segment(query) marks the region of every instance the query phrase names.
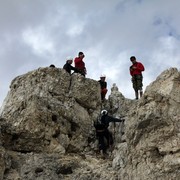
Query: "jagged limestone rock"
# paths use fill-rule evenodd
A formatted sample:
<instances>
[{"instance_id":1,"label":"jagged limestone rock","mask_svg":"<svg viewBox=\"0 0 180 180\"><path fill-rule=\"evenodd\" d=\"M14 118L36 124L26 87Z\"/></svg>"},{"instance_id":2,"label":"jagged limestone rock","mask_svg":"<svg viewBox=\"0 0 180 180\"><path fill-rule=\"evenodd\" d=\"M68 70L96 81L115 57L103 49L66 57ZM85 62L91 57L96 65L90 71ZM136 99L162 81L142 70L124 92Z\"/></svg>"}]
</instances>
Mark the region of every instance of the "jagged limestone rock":
<instances>
[{"instance_id":1,"label":"jagged limestone rock","mask_svg":"<svg viewBox=\"0 0 180 180\"><path fill-rule=\"evenodd\" d=\"M17 77L11 82L10 89L1 109L1 119L0 123L1 131L1 143L6 150L8 150L7 156L15 162L20 160L18 168L13 169L13 167L9 168L6 164L2 154L0 167L1 169L1 177L5 171L4 179L8 179L12 176L15 178L21 176L24 171L20 166L23 165L23 154L35 153L43 154L47 153L52 155L58 153L59 156L74 152L78 153L82 153L84 149L88 146L88 138L93 128L92 123L96 119L101 107L100 86L97 81L85 78L79 74L73 74L71 77L65 70L57 68L39 68L39 69ZM14 154L9 152L15 152L15 154L19 153L18 160ZM28 177L30 179L34 179L36 178Z\"/></svg>"},{"instance_id":2,"label":"jagged limestone rock","mask_svg":"<svg viewBox=\"0 0 180 180\"><path fill-rule=\"evenodd\" d=\"M99 111L101 102L100 97L100 92L99 83L93 80L85 78L79 74L73 74L71 77L65 70L56 68L40 68L37 70L33 71L21 76L19 76L12 81L9 92L1 111L1 118L6 119L2 125L4 140L4 146L9 149L21 152L52 152L65 153L65 151L82 151L87 145L87 139L89 131L92 127L92 120Z\"/></svg>"},{"instance_id":3,"label":"jagged limestone rock","mask_svg":"<svg viewBox=\"0 0 180 180\"><path fill-rule=\"evenodd\" d=\"M165 71L152 83L147 87L144 95L137 105L137 108L131 109L131 113L129 113L129 118L126 124L127 150L127 156L128 160L125 168L120 170L121 177L125 179L132 179L137 180L142 179L156 179L165 180L174 179L172 180L180 179L180 111L180 73L176 68L172 68Z\"/></svg>"},{"instance_id":4,"label":"jagged limestone rock","mask_svg":"<svg viewBox=\"0 0 180 180\"><path fill-rule=\"evenodd\" d=\"M126 99L119 91L114 83L108 100L101 104L100 91L100 87L98 82L84 77L79 74L74 74L71 76L62 69L56 68L40 68L16 78L11 83L10 90L1 109L0 128L0 177L2 180L17 179L25 179L29 180L36 179L68 179L74 179L83 180L87 179L100 180L148 180L152 179L165 180L173 180L180 179L180 143L180 115L180 73L176 68L172 68L163 72L158 78L147 87L143 97L139 100L134 100ZM101 106L109 111L109 114L116 117L125 116L125 123L116 123L116 126L109 124L115 138L114 150L111 156L103 160L99 155L95 153L95 132L92 124L96 119L101 109Z\"/></svg>"},{"instance_id":5,"label":"jagged limestone rock","mask_svg":"<svg viewBox=\"0 0 180 180\"><path fill-rule=\"evenodd\" d=\"M4 173L6 168L5 159L5 149L2 147L0 147L0 180L4 179L3 178Z\"/></svg>"}]
</instances>

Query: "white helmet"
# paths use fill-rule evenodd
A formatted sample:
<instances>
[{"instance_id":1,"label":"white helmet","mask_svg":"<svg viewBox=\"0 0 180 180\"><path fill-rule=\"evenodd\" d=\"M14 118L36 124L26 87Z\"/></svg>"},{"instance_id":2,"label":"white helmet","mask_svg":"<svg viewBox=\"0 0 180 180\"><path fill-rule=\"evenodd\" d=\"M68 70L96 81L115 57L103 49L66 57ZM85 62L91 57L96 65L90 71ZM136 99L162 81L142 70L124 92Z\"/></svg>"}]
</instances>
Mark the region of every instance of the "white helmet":
<instances>
[{"instance_id":1,"label":"white helmet","mask_svg":"<svg viewBox=\"0 0 180 180\"><path fill-rule=\"evenodd\" d=\"M107 115L108 113L108 111L106 110L102 110L101 113L101 115Z\"/></svg>"},{"instance_id":2,"label":"white helmet","mask_svg":"<svg viewBox=\"0 0 180 180\"><path fill-rule=\"evenodd\" d=\"M66 59L68 62L68 60L72 60L74 59L70 56L69 55Z\"/></svg>"},{"instance_id":3,"label":"white helmet","mask_svg":"<svg viewBox=\"0 0 180 180\"><path fill-rule=\"evenodd\" d=\"M107 78L106 77L106 75L105 74L101 74L100 78L103 77Z\"/></svg>"}]
</instances>

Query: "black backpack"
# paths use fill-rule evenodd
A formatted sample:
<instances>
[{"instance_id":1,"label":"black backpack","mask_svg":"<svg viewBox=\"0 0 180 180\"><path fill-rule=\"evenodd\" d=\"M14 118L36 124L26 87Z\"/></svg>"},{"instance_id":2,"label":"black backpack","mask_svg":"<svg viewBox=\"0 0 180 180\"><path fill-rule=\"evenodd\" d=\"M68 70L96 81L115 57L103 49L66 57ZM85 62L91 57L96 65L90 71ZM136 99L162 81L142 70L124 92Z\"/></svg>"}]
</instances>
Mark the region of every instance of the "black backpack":
<instances>
[{"instance_id":1,"label":"black backpack","mask_svg":"<svg viewBox=\"0 0 180 180\"><path fill-rule=\"evenodd\" d=\"M106 123L105 122L105 116L103 115L99 115L97 119L94 123L94 128L95 126L96 130L103 130L107 128L108 127Z\"/></svg>"}]
</instances>

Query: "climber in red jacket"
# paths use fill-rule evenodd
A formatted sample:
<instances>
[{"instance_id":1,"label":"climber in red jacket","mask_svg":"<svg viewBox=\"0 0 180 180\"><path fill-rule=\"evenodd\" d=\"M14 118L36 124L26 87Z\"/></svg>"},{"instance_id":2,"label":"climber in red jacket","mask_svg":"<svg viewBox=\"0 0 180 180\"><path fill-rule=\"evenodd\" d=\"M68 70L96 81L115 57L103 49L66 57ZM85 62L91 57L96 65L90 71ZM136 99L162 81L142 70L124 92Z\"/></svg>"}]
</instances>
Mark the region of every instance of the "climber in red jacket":
<instances>
[{"instance_id":1,"label":"climber in red jacket","mask_svg":"<svg viewBox=\"0 0 180 180\"><path fill-rule=\"evenodd\" d=\"M75 65L75 69L76 67L79 71L81 75L82 74L85 78L86 72L87 74L85 64L83 60L83 59L85 56L83 52L79 52L78 57L76 57L74 61Z\"/></svg>"},{"instance_id":2,"label":"climber in red jacket","mask_svg":"<svg viewBox=\"0 0 180 180\"><path fill-rule=\"evenodd\" d=\"M100 83L101 93L101 100L104 101L105 99L106 94L108 90L107 89L107 82L105 81L106 77L107 76L103 74L100 76L100 80L98 82Z\"/></svg>"},{"instance_id":3,"label":"climber in red jacket","mask_svg":"<svg viewBox=\"0 0 180 180\"><path fill-rule=\"evenodd\" d=\"M140 97L142 97L143 93L143 88L142 90L143 85L142 81L143 81L142 71L146 70L145 69L142 63L136 61L136 57L135 56L132 56L131 55L130 60L132 63L132 65L130 67L130 73L132 77L133 88L135 92L135 96L137 100L139 97L138 98L139 93L137 92L140 92Z\"/></svg>"}]
</instances>

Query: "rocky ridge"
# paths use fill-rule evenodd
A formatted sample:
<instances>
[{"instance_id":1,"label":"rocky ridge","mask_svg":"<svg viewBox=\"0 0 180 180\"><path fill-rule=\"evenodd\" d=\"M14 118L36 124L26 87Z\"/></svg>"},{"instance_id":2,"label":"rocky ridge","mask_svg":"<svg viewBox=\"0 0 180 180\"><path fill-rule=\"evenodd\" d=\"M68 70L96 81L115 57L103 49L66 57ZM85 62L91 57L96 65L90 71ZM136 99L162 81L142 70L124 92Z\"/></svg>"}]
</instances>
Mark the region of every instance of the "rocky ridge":
<instances>
[{"instance_id":1,"label":"rocky ridge","mask_svg":"<svg viewBox=\"0 0 180 180\"><path fill-rule=\"evenodd\" d=\"M0 179L5 180L42 179L53 180L60 179L97 180L101 179L114 180L118 179L129 180L148 180L152 179L173 180L180 179L180 91L180 72L175 68L170 68L159 75L156 80L148 86L142 98L138 101L125 98L114 83L111 89L111 93L109 97L103 104L101 104L99 83L94 80L86 78L78 74L70 75L60 68L51 68L40 68L17 77L13 80L10 86L10 90L1 108L0 115ZM107 109L111 115L116 117L125 116L125 123L110 124L115 140L115 146L113 152L109 153L108 159L103 159L96 153L97 149L97 143L93 123L98 116L102 108Z\"/></svg>"}]
</instances>

